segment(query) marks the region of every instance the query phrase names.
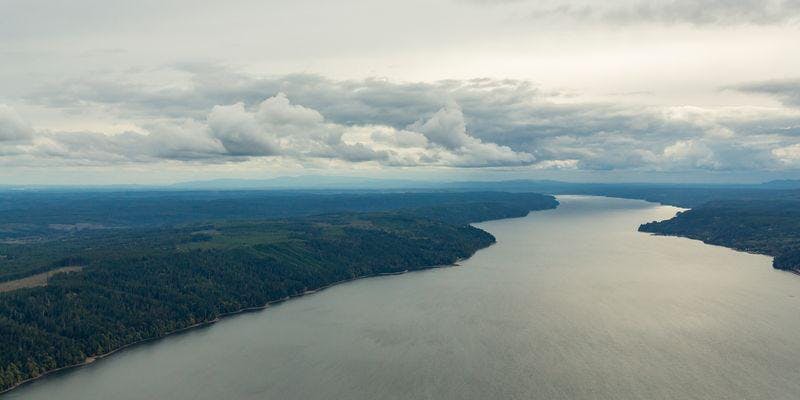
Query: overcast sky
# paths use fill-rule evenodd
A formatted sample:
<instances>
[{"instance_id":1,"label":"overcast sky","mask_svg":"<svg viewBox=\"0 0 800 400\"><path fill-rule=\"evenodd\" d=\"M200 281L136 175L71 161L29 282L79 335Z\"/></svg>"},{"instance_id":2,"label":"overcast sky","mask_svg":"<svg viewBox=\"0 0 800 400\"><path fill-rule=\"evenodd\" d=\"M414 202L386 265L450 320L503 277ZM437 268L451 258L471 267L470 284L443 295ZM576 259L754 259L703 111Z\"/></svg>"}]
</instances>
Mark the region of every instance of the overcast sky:
<instances>
[{"instance_id":1,"label":"overcast sky","mask_svg":"<svg viewBox=\"0 0 800 400\"><path fill-rule=\"evenodd\" d=\"M494 179L513 178L624 181L755 181L779 178L800 178L800 0L658 0L588 1L464 0L324 0L206 2L183 0L74 0L68 1L0 0L0 183L158 183L211 178L260 178L304 174L331 174L423 179Z\"/></svg>"}]
</instances>

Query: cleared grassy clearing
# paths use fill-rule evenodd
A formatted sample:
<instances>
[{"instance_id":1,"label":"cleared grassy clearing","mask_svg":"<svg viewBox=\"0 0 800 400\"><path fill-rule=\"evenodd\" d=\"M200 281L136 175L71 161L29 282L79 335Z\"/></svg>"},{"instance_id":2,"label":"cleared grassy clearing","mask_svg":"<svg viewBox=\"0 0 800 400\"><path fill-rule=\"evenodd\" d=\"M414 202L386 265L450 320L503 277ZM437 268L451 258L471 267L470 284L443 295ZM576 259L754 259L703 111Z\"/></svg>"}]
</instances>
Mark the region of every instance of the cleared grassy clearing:
<instances>
[{"instance_id":1,"label":"cleared grassy clearing","mask_svg":"<svg viewBox=\"0 0 800 400\"><path fill-rule=\"evenodd\" d=\"M59 273L74 272L80 271L84 268L80 266L70 266L61 268L15 280L0 283L0 293L13 291L19 289L46 286L50 277Z\"/></svg>"}]
</instances>

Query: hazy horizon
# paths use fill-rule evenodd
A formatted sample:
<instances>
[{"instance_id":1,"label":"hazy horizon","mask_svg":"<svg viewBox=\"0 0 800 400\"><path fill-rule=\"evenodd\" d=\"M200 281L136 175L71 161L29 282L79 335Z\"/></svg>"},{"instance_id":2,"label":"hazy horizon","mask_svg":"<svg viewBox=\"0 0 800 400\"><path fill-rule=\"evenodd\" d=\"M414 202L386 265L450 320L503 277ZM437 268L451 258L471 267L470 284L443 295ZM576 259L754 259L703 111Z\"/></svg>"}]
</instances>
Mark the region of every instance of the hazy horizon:
<instances>
[{"instance_id":1,"label":"hazy horizon","mask_svg":"<svg viewBox=\"0 0 800 400\"><path fill-rule=\"evenodd\" d=\"M73 183L69 182L53 183L0 183L0 189L67 189L85 190L102 189L184 190L367 190L487 190L485 184L495 184L490 190L509 190L515 184L527 185L527 190L546 192L556 185L565 188L576 188L594 185L604 185L624 187L649 186L656 187L729 187L777 189L800 189L800 179L740 180L733 181L639 180L576 180L511 178L503 179L482 178L470 179L440 179L433 177L415 179L406 177L386 178L367 176L341 175L306 175L288 175L266 178L247 178L225 177L201 179L179 180L168 182L109 182Z\"/></svg>"}]
</instances>

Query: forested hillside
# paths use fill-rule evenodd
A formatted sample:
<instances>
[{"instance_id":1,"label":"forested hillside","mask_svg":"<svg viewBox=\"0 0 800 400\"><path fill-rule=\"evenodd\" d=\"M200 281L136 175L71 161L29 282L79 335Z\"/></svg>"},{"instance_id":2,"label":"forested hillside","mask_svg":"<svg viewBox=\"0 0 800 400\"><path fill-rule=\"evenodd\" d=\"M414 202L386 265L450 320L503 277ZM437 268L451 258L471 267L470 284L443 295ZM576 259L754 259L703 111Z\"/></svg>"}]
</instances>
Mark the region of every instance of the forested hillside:
<instances>
[{"instance_id":1,"label":"forested hillside","mask_svg":"<svg viewBox=\"0 0 800 400\"><path fill-rule=\"evenodd\" d=\"M222 221L284 218L342 212L365 212L436 207L469 203L501 203L534 210L543 207L554 207L553 197L530 193L480 192L393 192L359 191L334 192L330 191L173 191L163 190L141 191L64 191L52 190L0 191L0 241L19 241L30 242L57 237L73 236L95 231L107 231L131 228L147 228Z\"/></svg>"},{"instance_id":2,"label":"forested hillside","mask_svg":"<svg viewBox=\"0 0 800 400\"><path fill-rule=\"evenodd\" d=\"M669 220L644 224L638 229L641 231L667 235L682 236L700 240L712 244L774 256L774 267L780 269L800 271L800 200L784 199L763 199L759 200L734 200L710 202L684 212Z\"/></svg>"},{"instance_id":3,"label":"forested hillside","mask_svg":"<svg viewBox=\"0 0 800 400\"><path fill-rule=\"evenodd\" d=\"M558 204L552 197L532 194L496 195L493 202L467 201L477 197L460 194L451 199L439 194L443 206L419 207L417 201L398 211L363 213L344 213L266 220L219 221L210 223L107 230L91 230L30 241L7 241L0 249L0 276L7 280L62 266L83 266L80 271L54 275L45 286L0 293L0 388L9 388L47 371L76 364L142 340L153 339L181 329L216 320L219 316L294 296L344 280L451 264L494 242L492 235L470 226L466 222L525 215L532 210L553 208Z\"/></svg>"}]
</instances>

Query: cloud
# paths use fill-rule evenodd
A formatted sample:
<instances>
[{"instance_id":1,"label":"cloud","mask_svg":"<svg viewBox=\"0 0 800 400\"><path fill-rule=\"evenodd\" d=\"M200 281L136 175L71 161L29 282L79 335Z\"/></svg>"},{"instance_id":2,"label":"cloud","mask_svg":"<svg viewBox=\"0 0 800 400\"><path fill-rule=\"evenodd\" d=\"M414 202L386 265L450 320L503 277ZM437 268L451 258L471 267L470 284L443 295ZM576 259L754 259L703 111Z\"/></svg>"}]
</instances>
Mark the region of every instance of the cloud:
<instances>
[{"instance_id":1,"label":"cloud","mask_svg":"<svg viewBox=\"0 0 800 400\"><path fill-rule=\"evenodd\" d=\"M258 118L264 123L272 125L283 126L291 125L301 128L312 128L324 122L324 118L318 111L299 105L291 104L285 93L278 93L277 95L266 100L260 104L258 112Z\"/></svg>"},{"instance_id":2,"label":"cloud","mask_svg":"<svg viewBox=\"0 0 800 400\"><path fill-rule=\"evenodd\" d=\"M737 90L742 92L766 95L775 97L787 105L792 106L800 107L800 79L788 79L786 80L776 80L748 83L730 87L730 89Z\"/></svg>"},{"instance_id":3,"label":"cloud","mask_svg":"<svg viewBox=\"0 0 800 400\"><path fill-rule=\"evenodd\" d=\"M369 162L393 166L431 166L476 167L522 165L533 162L533 156L475 138L467 133L463 115L458 107L443 108L429 119L421 120L404 130L385 125L366 126L337 124L326 120L319 111L291 102L285 94L279 93L253 106L248 106L241 102L228 105L214 105L204 119L186 119L170 122L158 121L144 125L143 132L125 132L118 134L106 134L94 132L56 132L34 131L11 109L5 110L16 127L27 127L29 143L12 147L3 147L0 156L15 156L45 164L99 165L125 163L146 163L161 160L202 163L240 162L254 158L279 157L297 160L328 159L354 163ZM458 139L442 142L437 138L451 136Z\"/></svg>"},{"instance_id":4,"label":"cloud","mask_svg":"<svg viewBox=\"0 0 800 400\"><path fill-rule=\"evenodd\" d=\"M121 135L86 136L92 150L83 160L103 159L98 152L104 147L115 156L108 159L135 162L152 159L213 163L245 161L254 158L284 158L303 163L318 159L385 166L512 167L594 170L676 171L701 170L724 171L794 169L776 150L800 143L800 110L789 107L728 107L652 106L576 101L565 93L544 90L527 81L487 79L449 80L434 82L395 82L384 79L335 80L313 75L259 77L212 65L178 66L158 73L171 76L170 84L159 88L146 73L112 79L105 77L81 79L81 84L54 85L37 97L44 105L79 114L74 104L104 110L120 119L131 121L142 129ZM58 132L47 135L54 155ZM793 93L788 82L774 92ZM75 143L66 153L85 154Z\"/></svg>"},{"instance_id":5,"label":"cloud","mask_svg":"<svg viewBox=\"0 0 800 400\"><path fill-rule=\"evenodd\" d=\"M698 140L680 140L671 145L666 147L663 151L663 157L671 162L691 168L706 168L715 169L719 167L719 164L715 157L715 153L703 142Z\"/></svg>"},{"instance_id":6,"label":"cloud","mask_svg":"<svg viewBox=\"0 0 800 400\"><path fill-rule=\"evenodd\" d=\"M409 126L409 130L420 132L430 141L450 149L464 147L470 138L466 133L466 126L463 114L460 108L455 105L443 108L438 111L426 121L419 121Z\"/></svg>"},{"instance_id":7,"label":"cloud","mask_svg":"<svg viewBox=\"0 0 800 400\"><path fill-rule=\"evenodd\" d=\"M209 125L201 121L189 120L173 122L158 122L149 124L144 127L148 134L132 133L122 134L128 136L125 154L129 159L137 159L137 152L141 156L165 159L185 161L214 160L231 154L229 150L220 139L212 134ZM112 141L115 136L107 136Z\"/></svg>"},{"instance_id":8,"label":"cloud","mask_svg":"<svg viewBox=\"0 0 800 400\"><path fill-rule=\"evenodd\" d=\"M440 146L452 152L453 159L452 164L471 167L478 166L523 165L532 163L535 159L533 155L522 152L517 152L506 146L502 146L492 143L485 143L480 139L470 136L467 132L463 112L457 104L451 104L439 110L426 120L420 120L409 126L406 130L422 133L429 142Z\"/></svg>"},{"instance_id":9,"label":"cloud","mask_svg":"<svg viewBox=\"0 0 800 400\"><path fill-rule=\"evenodd\" d=\"M257 122L253 114L245 110L243 102L226 106L214 106L207 119L212 138L217 138L229 155L238 156L265 156L278 154L277 147L263 131Z\"/></svg>"},{"instance_id":10,"label":"cloud","mask_svg":"<svg viewBox=\"0 0 800 400\"><path fill-rule=\"evenodd\" d=\"M388 127L375 127L375 130L370 134L370 138L373 142L386 144L392 147L406 148L423 147L427 147L429 142L426 136L418 132L403 130L398 131Z\"/></svg>"},{"instance_id":11,"label":"cloud","mask_svg":"<svg viewBox=\"0 0 800 400\"><path fill-rule=\"evenodd\" d=\"M789 146L777 148L772 150L772 154L782 163L788 166L796 167L800 167L800 144L795 144Z\"/></svg>"},{"instance_id":12,"label":"cloud","mask_svg":"<svg viewBox=\"0 0 800 400\"><path fill-rule=\"evenodd\" d=\"M14 109L6 105L0 104L0 142L17 142L29 140L32 136L33 130Z\"/></svg>"},{"instance_id":13,"label":"cloud","mask_svg":"<svg viewBox=\"0 0 800 400\"><path fill-rule=\"evenodd\" d=\"M536 2L529 0L459 0L463 2L481 5L502 6L514 6L517 10L527 9L532 17L539 22L564 19L586 22L633 24L658 23L668 25L678 24L705 25L766 25L797 22L800 18L800 1L794 0L708 0L704 1L688 0L626 0L610 2L601 2L582 0L564 0L553 2Z\"/></svg>"}]
</instances>

